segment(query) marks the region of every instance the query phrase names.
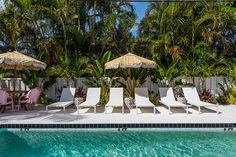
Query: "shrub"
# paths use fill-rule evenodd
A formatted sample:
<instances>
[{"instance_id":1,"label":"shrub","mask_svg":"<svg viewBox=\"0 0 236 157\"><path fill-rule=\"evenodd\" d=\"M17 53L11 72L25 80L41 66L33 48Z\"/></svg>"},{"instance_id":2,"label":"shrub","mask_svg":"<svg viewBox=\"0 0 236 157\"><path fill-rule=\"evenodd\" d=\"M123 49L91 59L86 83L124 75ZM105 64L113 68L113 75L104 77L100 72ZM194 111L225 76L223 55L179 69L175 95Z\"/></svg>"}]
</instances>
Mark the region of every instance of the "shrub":
<instances>
[{"instance_id":1,"label":"shrub","mask_svg":"<svg viewBox=\"0 0 236 157\"><path fill-rule=\"evenodd\" d=\"M213 94L209 91L211 90L205 90L204 88L204 90L201 94L200 96L202 101L210 103L215 103L214 100Z\"/></svg>"}]
</instances>

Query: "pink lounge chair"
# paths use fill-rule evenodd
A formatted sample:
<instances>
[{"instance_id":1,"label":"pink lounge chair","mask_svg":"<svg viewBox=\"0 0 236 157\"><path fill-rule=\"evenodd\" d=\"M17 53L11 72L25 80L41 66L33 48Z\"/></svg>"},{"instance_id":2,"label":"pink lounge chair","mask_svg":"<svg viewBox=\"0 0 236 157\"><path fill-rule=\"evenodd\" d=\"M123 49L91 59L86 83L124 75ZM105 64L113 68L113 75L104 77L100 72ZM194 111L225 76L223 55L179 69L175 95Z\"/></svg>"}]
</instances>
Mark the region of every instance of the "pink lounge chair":
<instances>
[{"instance_id":1,"label":"pink lounge chair","mask_svg":"<svg viewBox=\"0 0 236 157\"><path fill-rule=\"evenodd\" d=\"M39 87L37 87L32 89L27 93L28 94L22 95L19 99L18 106L18 110L19 112L19 107L21 106L27 110L26 106L25 105L25 104L29 104L31 108L33 104L36 103L39 98L42 91Z\"/></svg>"},{"instance_id":2,"label":"pink lounge chair","mask_svg":"<svg viewBox=\"0 0 236 157\"><path fill-rule=\"evenodd\" d=\"M1 113L5 113L4 112L7 106L11 105L11 106L13 110L13 100L7 92L3 90L0 90L0 109Z\"/></svg>"}]
</instances>

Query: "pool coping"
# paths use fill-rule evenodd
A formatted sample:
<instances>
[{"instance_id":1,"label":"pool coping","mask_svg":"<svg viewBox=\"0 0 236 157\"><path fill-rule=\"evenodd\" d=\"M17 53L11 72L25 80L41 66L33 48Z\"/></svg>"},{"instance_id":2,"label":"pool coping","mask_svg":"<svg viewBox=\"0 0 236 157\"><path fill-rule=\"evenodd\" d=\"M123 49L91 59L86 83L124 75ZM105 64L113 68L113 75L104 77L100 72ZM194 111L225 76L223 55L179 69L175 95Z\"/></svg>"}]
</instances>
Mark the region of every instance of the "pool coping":
<instances>
[{"instance_id":1,"label":"pool coping","mask_svg":"<svg viewBox=\"0 0 236 157\"><path fill-rule=\"evenodd\" d=\"M95 128L56 128L34 128L26 129L12 128L9 128L5 129L0 129L0 133L2 131L23 132L35 132L33 131L40 132L62 132L66 131L71 132L236 132L236 129L220 128L129 128L124 130L117 128L99 128L101 129Z\"/></svg>"},{"instance_id":2,"label":"pool coping","mask_svg":"<svg viewBox=\"0 0 236 157\"><path fill-rule=\"evenodd\" d=\"M128 123L124 124L126 123L119 124L121 123L108 124L104 123L98 124L93 124L89 123L87 124L0 124L0 129L19 129L23 130L36 129L116 129L119 131L125 131L128 129L189 129L202 129L207 128L218 129L222 129L225 131L230 131L234 130L235 127L236 129L236 123Z\"/></svg>"}]
</instances>

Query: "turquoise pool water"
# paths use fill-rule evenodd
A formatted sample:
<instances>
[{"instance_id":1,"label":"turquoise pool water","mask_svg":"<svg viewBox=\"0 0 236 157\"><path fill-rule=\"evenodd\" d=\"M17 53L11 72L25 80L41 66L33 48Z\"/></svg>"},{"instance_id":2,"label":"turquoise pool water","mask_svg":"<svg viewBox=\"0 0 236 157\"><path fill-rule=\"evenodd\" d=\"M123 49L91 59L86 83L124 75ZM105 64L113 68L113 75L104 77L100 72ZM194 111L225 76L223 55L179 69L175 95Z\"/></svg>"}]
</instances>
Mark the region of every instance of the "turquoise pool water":
<instances>
[{"instance_id":1,"label":"turquoise pool water","mask_svg":"<svg viewBox=\"0 0 236 157\"><path fill-rule=\"evenodd\" d=\"M159 132L151 131L147 132L137 131L117 132L107 131L100 131L96 132L92 131L33 131L26 132L12 131L0 131L0 157L79 157L88 156L86 157L95 156L100 157L105 156L109 157L116 156L122 156L126 157L131 156L158 156L177 157L187 156L199 157L197 156L206 157L236 157L236 132Z\"/></svg>"}]
</instances>

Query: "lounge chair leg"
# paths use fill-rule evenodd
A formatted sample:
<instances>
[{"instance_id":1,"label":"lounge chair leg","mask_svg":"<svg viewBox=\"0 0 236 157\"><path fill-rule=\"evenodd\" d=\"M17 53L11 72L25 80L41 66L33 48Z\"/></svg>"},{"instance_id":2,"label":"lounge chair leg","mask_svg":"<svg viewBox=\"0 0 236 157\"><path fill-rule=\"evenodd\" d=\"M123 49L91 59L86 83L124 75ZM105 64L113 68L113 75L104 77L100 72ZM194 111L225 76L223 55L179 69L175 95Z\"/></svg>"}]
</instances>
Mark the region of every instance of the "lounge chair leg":
<instances>
[{"instance_id":1,"label":"lounge chair leg","mask_svg":"<svg viewBox=\"0 0 236 157\"><path fill-rule=\"evenodd\" d=\"M65 107L63 107L63 112L65 112Z\"/></svg>"},{"instance_id":2,"label":"lounge chair leg","mask_svg":"<svg viewBox=\"0 0 236 157\"><path fill-rule=\"evenodd\" d=\"M14 104L11 104L12 113L14 110L14 106L15 108Z\"/></svg>"},{"instance_id":3,"label":"lounge chair leg","mask_svg":"<svg viewBox=\"0 0 236 157\"><path fill-rule=\"evenodd\" d=\"M124 114L124 107L122 105L122 114Z\"/></svg>"},{"instance_id":4,"label":"lounge chair leg","mask_svg":"<svg viewBox=\"0 0 236 157\"><path fill-rule=\"evenodd\" d=\"M1 114L2 113L4 113L6 108L6 106L3 106Z\"/></svg>"},{"instance_id":5,"label":"lounge chair leg","mask_svg":"<svg viewBox=\"0 0 236 157\"><path fill-rule=\"evenodd\" d=\"M188 114L189 113L188 108L187 106L186 108L186 113Z\"/></svg>"},{"instance_id":6,"label":"lounge chair leg","mask_svg":"<svg viewBox=\"0 0 236 157\"><path fill-rule=\"evenodd\" d=\"M77 112L79 115L79 107L77 105Z\"/></svg>"},{"instance_id":7,"label":"lounge chair leg","mask_svg":"<svg viewBox=\"0 0 236 157\"><path fill-rule=\"evenodd\" d=\"M198 110L200 115L201 114L201 110L199 105Z\"/></svg>"},{"instance_id":8,"label":"lounge chair leg","mask_svg":"<svg viewBox=\"0 0 236 157\"><path fill-rule=\"evenodd\" d=\"M219 106L217 106L217 114L219 114Z\"/></svg>"},{"instance_id":9,"label":"lounge chair leg","mask_svg":"<svg viewBox=\"0 0 236 157\"><path fill-rule=\"evenodd\" d=\"M96 113L96 105L94 108L94 113Z\"/></svg>"},{"instance_id":10,"label":"lounge chair leg","mask_svg":"<svg viewBox=\"0 0 236 157\"><path fill-rule=\"evenodd\" d=\"M46 112L48 112L48 106L46 106Z\"/></svg>"}]
</instances>

